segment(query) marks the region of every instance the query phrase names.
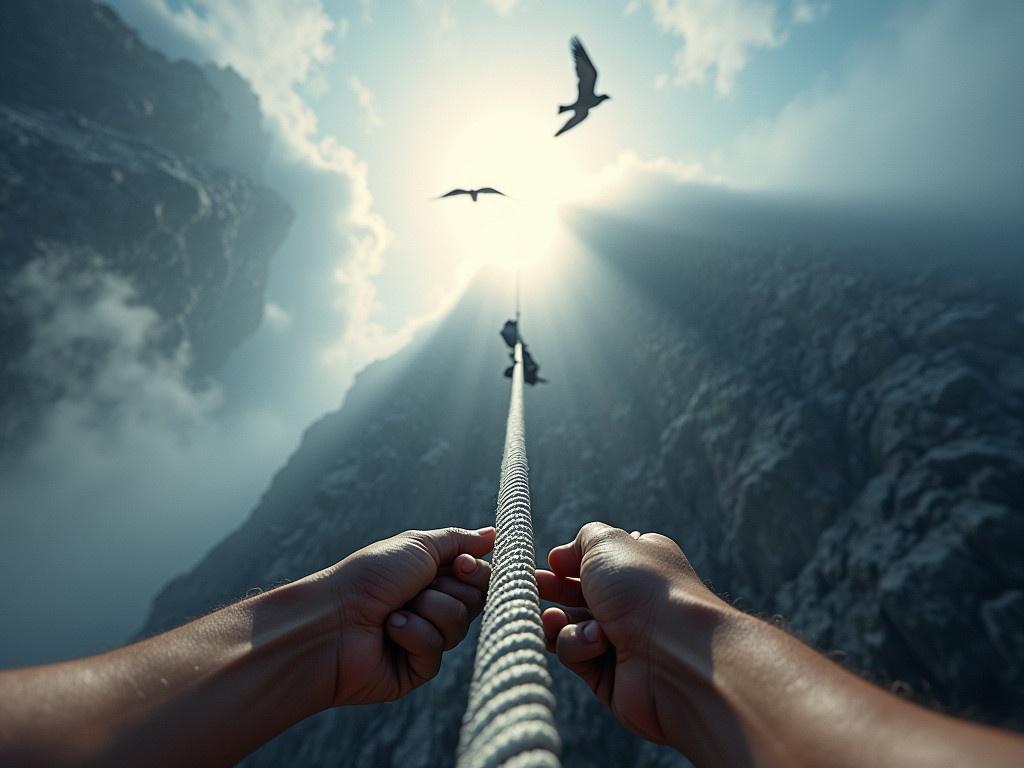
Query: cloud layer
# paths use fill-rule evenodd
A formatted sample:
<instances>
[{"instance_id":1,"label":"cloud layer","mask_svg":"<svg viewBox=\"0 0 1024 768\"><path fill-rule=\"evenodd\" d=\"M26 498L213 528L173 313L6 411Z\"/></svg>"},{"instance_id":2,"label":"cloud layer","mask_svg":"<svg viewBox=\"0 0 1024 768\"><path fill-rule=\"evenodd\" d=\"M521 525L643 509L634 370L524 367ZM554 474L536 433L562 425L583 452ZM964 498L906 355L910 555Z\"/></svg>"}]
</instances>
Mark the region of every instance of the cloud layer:
<instances>
[{"instance_id":1,"label":"cloud layer","mask_svg":"<svg viewBox=\"0 0 1024 768\"><path fill-rule=\"evenodd\" d=\"M627 7L627 13L634 13L646 4L660 30L682 40L682 46L674 57L675 73L671 81L678 86L703 85L712 79L717 93L722 96L732 96L738 75L746 66L751 53L759 49L769 50L781 46L786 40L792 25L810 23L824 12L826 5L800 0L794 3L787 18L774 0L646 0L633 0ZM662 75L658 82L663 85L668 78Z\"/></svg>"},{"instance_id":2,"label":"cloud layer","mask_svg":"<svg viewBox=\"0 0 1024 768\"><path fill-rule=\"evenodd\" d=\"M139 303L134 288L118 276L96 269L71 270L57 258L29 263L13 285L31 330L28 369L56 395L43 420L40 439L0 465L3 512L0 516L0 580L14 588L0 596L4 630L0 643L0 660L4 665L49 661L71 654L101 650L127 638L138 626L154 591L240 522L290 443L286 428L274 415L252 411L231 424L218 418L222 395L215 387L197 390L188 382L188 349L158 352L163 327L155 311ZM60 631L52 623L60 615Z\"/></svg>"},{"instance_id":3,"label":"cloud layer","mask_svg":"<svg viewBox=\"0 0 1024 768\"><path fill-rule=\"evenodd\" d=\"M838 199L949 208L968 215L973 211L1009 215L1024 209L1024 179L1022 127L1024 123L1024 48L1020 47L1019 30L1024 29L1024 5L1010 0L995 0L981 4L959 0L943 0L922 8L918 6L899 17L884 41L860 50L837 83L826 82L791 102L779 115L749 130L724 151L717 171L740 184L780 191L793 191Z\"/></svg>"}]
</instances>

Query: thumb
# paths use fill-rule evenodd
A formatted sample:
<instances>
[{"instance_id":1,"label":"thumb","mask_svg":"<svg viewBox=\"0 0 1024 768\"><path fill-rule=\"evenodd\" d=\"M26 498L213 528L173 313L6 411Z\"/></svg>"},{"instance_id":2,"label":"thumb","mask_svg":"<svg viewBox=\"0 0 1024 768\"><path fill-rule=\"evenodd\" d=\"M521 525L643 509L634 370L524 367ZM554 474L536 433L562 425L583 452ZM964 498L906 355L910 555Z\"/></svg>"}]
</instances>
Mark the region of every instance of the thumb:
<instances>
[{"instance_id":1,"label":"thumb","mask_svg":"<svg viewBox=\"0 0 1024 768\"><path fill-rule=\"evenodd\" d=\"M587 552L609 538L620 537L627 537L627 532L600 522L590 522L583 526L573 541L553 548L549 554L548 560L553 572L562 577L579 577L583 560Z\"/></svg>"},{"instance_id":2,"label":"thumb","mask_svg":"<svg viewBox=\"0 0 1024 768\"><path fill-rule=\"evenodd\" d=\"M459 554L467 553L475 557L480 557L490 552L493 547L496 533L494 527L488 526L474 531L453 527L423 531L417 531L412 534L425 548L430 553L438 567L451 563Z\"/></svg>"}]
</instances>

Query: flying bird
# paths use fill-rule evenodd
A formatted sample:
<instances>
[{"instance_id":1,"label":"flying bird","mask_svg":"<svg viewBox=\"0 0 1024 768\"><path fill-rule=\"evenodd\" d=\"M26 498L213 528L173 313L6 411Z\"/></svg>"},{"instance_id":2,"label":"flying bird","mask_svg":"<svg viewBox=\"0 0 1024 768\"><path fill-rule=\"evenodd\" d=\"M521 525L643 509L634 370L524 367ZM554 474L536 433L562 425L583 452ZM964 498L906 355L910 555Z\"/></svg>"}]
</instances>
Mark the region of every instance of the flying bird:
<instances>
[{"instance_id":1,"label":"flying bird","mask_svg":"<svg viewBox=\"0 0 1024 768\"><path fill-rule=\"evenodd\" d=\"M556 137L576 126L588 116L590 110L611 97L607 95L596 95L595 90L597 71L578 37L572 37L571 42L571 51L573 55L578 82L578 95L575 103L559 107L559 114L569 111L576 113L562 127L555 135Z\"/></svg>"},{"instance_id":2,"label":"flying bird","mask_svg":"<svg viewBox=\"0 0 1024 768\"><path fill-rule=\"evenodd\" d=\"M436 199L441 199L461 195L469 195L474 203L476 202L479 194L495 194L503 196L508 196L496 189L491 187L485 187L483 188L466 190L464 189L454 189L442 195Z\"/></svg>"}]
</instances>

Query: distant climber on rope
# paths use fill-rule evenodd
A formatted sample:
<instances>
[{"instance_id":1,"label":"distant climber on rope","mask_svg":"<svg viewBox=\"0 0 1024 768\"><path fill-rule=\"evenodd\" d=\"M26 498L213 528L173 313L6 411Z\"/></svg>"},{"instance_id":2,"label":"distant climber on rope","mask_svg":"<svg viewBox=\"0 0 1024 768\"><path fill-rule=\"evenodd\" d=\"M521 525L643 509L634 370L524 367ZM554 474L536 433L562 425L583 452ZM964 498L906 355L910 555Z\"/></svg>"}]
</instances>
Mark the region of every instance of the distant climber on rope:
<instances>
[{"instance_id":1,"label":"distant climber on rope","mask_svg":"<svg viewBox=\"0 0 1024 768\"><path fill-rule=\"evenodd\" d=\"M461 642L482 606L492 571L482 559L495 543L495 529L448 529L407 532L370 545L322 571L223 608L166 633L105 654L54 665L0 671L0 766L229 766L304 717L332 707L392 701L436 676L444 651ZM665 536L590 523L570 542L551 550L548 570L535 571L541 597L562 605L545 610L541 621L548 646L634 734L679 750L698 766L844 766L982 766L1014 768L1024 765L1024 737L928 711L867 683L780 630L725 603L705 587L678 546Z\"/></svg>"},{"instance_id":2,"label":"distant climber on rope","mask_svg":"<svg viewBox=\"0 0 1024 768\"><path fill-rule=\"evenodd\" d=\"M517 340L523 342L523 371L525 384L534 385L541 383L547 383L546 379L539 377L539 365L529 352L526 344L519 335L518 328L518 322L510 319L504 325L500 334L507 345L513 350ZM514 369L514 364L503 371L507 379L512 377ZM514 363L514 351L509 354Z\"/></svg>"}]
</instances>

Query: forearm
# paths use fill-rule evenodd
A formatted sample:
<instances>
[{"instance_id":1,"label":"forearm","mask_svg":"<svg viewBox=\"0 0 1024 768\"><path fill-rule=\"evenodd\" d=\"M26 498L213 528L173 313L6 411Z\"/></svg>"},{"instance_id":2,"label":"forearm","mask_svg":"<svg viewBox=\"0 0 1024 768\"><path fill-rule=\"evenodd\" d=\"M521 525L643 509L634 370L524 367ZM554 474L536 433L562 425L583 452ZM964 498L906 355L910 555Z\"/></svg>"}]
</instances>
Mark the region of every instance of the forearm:
<instances>
[{"instance_id":1,"label":"forearm","mask_svg":"<svg viewBox=\"0 0 1024 768\"><path fill-rule=\"evenodd\" d=\"M1017 766L1024 764L1024 738L944 717L902 700L858 678L778 629L722 604L682 600L673 607L681 630L663 643L663 679L669 681L671 721L692 726L673 728L670 723L662 724L670 741L699 765L804 766L948 766L972 764Z\"/></svg>"},{"instance_id":2,"label":"forearm","mask_svg":"<svg viewBox=\"0 0 1024 768\"><path fill-rule=\"evenodd\" d=\"M0 673L0 764L169 764L228 765L284 729L332 702L336 673L338 616L323 582L313 577L249 599L134 646L97 657L62 664Z\"/></svg>"}]
</instances>

